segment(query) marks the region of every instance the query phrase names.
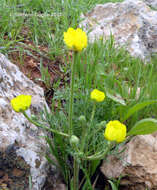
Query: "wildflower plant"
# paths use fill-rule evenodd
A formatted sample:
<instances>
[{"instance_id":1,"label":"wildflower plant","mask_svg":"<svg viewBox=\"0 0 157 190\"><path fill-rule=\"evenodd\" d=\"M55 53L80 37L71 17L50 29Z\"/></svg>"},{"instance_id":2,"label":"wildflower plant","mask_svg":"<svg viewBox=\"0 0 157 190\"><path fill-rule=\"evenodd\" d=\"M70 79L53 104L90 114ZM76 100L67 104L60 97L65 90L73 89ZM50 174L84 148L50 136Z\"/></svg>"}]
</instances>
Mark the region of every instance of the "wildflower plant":
<instances>
[{"instance_id":1,"label":"wildflower plant","mask_svg":"<svg viewBox=\"0 0 157 190\"><path fill-rule=\"evenodd\" d=\"M157 130L157 120L155 119L149 118L138 121L132 126L128 130L127 121L134 113L151 104L157 103L157 100L154 100L138 103L128 109L124 101L119 100L111 95L107 88L98 89L96 83L90 83L90 89L85 80L84 85L76 86L75 83L78 79L75 70L78 63L80 64L86 59L87 35L82 29L78 28L77 29L69 28L64 34L64 42L68 49L73 52L72 57L72 61L70 61L71 69L71 74L70 87L61 94L64 98L65 102L63 105L62 101L58 101L58 107L54 109L52 107L51 114L45 107L41 115L40 120L33 116L29 117L25 111L25 110L29 108L31 103L31 96L27 95L21 95L11 100L11 107L17 112L22 112L24 115L31 123L52 133L52 138L45 136L45 139L49 146L50 153L54 155L58 162L54 163L50 156L46 155L47 160L51 163L56 165L61 171L69 189L74 190L85 189L83 190L93 189L93 184L91 183L91 179L101 160L106 158L110 154L114 152L115 147L119 147L121 142L125 142L127 136L145 134L149 134ZM122 114L118 115L118 110L114 116L117 115L112 121L108 118L100 121L96 116L103 105L108 103L110 99L115 102L125 110ZM82 74L86 76L87 82L89 80L85 70ZM103 110L103 112L107 114L107 110ZM81 103L81 107L77 102ZM86 69L90 69L87 66Z\"/></svg>"}]
</instances>

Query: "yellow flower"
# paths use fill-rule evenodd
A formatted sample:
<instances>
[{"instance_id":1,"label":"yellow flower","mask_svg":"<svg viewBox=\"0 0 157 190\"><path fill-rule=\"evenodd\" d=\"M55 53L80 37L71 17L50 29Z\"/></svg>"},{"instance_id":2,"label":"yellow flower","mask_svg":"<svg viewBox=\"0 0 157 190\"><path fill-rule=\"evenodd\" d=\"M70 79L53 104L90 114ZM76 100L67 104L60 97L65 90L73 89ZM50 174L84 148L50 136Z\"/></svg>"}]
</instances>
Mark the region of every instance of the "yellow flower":
<instances>
[{"instance_id":1,"label":"yellow flower","mask_svg":"<svg viewBox=\"0 0 157 190\"><path fill-rule=\"evenodd\" d=\"M105 93L96 89L94 89L91 93L90 95L91 99L92 99L98 102L102 102L105 98Z\"/></svg>"},{"instance_id":2,"label":"yellow flower","mask_svg":"<svg viewBox=\"0 0 157 190\"><path fill-rule=\"evenodd\" d=\"M77 28L76 30L72 28L70 28L66 31L68 32L64 32L64 41L66 45L67 45L69 49L76 51L81 51L82 49L87 47L87 36L85 32L83 31L81 30L83 29Z\"/></svg>"},{"instance_id":3,"label":"yellow flower","mask_svg":"<svg viewBox=\"0 0 157 190\"><path fill-rule=\"evenodd\" d=\"M119 143L125 140L126 136L126 130L127 132L126 126L119 121L117 120L113 120L115 121L109 121L111 122L107 123L104 135L107 140L112 141L117 141L115 142Z\"/></svg>"},{"instance_id":4,"label":"yellow flower","mask_svg":"<svg viewBox=\"0 0 157 190\"><path fill-rule=\"evenodd\" d=\"M19 112L25 111L26 110L30 107L31 103L31 96L29 95L20 95L16 97L11 100L11 105L14 110L14 111Z\"/></svg>"}]
</instances>

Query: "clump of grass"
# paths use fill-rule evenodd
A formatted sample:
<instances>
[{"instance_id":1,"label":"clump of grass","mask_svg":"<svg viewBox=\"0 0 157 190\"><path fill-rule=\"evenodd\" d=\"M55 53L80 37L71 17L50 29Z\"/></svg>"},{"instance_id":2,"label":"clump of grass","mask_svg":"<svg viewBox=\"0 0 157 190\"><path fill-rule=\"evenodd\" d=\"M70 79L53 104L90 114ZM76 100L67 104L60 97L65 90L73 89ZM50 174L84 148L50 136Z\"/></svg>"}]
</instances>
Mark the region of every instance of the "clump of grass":
<instances>
[{"instance_id":1,"label":"clump of grass","mask_svg":"<svg viewBox=\"0 0 157 190\"><path fill-rule=\"evenodd\" d=\"M100 3L105 3L110 1L105 0L93 1L88 0L74 1L70 1L68 0L64 1L60 0L54 1L46 0L48 1L40 0L34 0L30 1L24 0L2 0L0 7L0 44L1 48L0 51L3 53L7 53L9 49L11 49L16 45L17 41L22 41L27 39L33 42L36 46L41 45L46 45L48 48L48 53L50 58L54 59L54 57L60 56L64 56L62 37L63 33L69 26L73 27L77 27L80 21L80 17L81 13L86 12L97 4ZM23 29L26 30L27 36L23 36ZM112 2L116 2L115 0Z\"/></svg>"}]
</instances>

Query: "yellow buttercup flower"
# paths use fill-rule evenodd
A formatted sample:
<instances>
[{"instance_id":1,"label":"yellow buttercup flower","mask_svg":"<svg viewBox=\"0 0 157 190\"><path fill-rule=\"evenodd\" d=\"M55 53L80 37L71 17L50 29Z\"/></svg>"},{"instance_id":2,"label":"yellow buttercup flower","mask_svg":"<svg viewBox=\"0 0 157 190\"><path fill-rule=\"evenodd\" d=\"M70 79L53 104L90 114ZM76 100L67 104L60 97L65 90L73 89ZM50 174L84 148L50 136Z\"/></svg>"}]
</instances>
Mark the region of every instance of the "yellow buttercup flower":
<instances>
[{"instance_id":1,"label":"yellow buttercup flower","mask_svg":"<svg viewBox=\"0 0 157 190\"><path fill-rule=\"evenodd\" d=\"M119 121L117 120L113 120L115 121L109 121L111 122L107 123L104 135L107 140L112 141L117 141L115 142L119 143L125 140L126 136L126 130L127 132L126 126Z\"/></svg>"},{"instance_id":2,"label":"yellow buttercup flower","mask_svg":"<svg viewBox=\"0 0 157 190\"><path fill-rule=\"evenodd\" d=\"M16 97L11 100L11 105L14 110L14 111L19 112L25 111L26 110L30 107L31 103L31 96L29 95L20 95Z\"/></svg>"},{"instance_id":3,"label":"yellow buttercup flower","mask_svg":"<svg viewBox=\"0 0 157 190\"><path fill-rule=\"evenodd\" d=\"M105 93L96 89L95 89L91 92L90 97L91 99L96 101L97 102L102 102L105 98Z\"/></svg>"},{"instance_id":4,"label":"yellow buttercup flower","mask_svg":"<svg viewBox=\"0 0 157 190\"><path fill-rule=\"evenodd\" d=\"M64 41L66 45L67 45L69 49L76 51L82 51L82 49L87 47L87 36L86 34L82 29L78 28L76 30L72 28L70 28L66 31L68 32L64 32Z\"/></svg>"}]
</instances>

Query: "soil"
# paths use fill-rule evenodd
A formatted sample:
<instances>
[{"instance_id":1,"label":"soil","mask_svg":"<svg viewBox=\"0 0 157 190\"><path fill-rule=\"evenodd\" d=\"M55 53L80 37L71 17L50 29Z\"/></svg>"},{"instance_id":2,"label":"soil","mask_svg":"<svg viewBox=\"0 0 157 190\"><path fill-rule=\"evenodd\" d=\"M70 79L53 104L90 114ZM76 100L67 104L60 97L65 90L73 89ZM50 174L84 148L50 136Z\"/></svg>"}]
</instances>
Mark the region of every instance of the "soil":
<instances>
[{"instance_id":1,"label":"soil","mask_svg":"<svg viewBox=\"0 0 157 190\"><path fill-rule=\"evenodd\" d=\"M8 56L11 62L17 65L21 71L22 72L30 79L43 88L45 93L45 97L48 104L49 105L51 104L51 100L53 96L53 83L59 79L57 78L64 78L64 74L60 71L59 65L63 63L61 59L62 58L57 58L54 60L52 60L47 56L48 48L43 46L39 46L36 48L32 41L24 40L21 45L22 49L24 47L25 52L21 54L21 52L19 51L12 51L8 53ZM42 78L40 66L40 60L42 60L42 64L44 69L48 69L48 71L50 79L47 83L47 86L43 80L42 82ZM38 50L34 50L37 49L38 47Z\"/></svg>"}]
</instances>

